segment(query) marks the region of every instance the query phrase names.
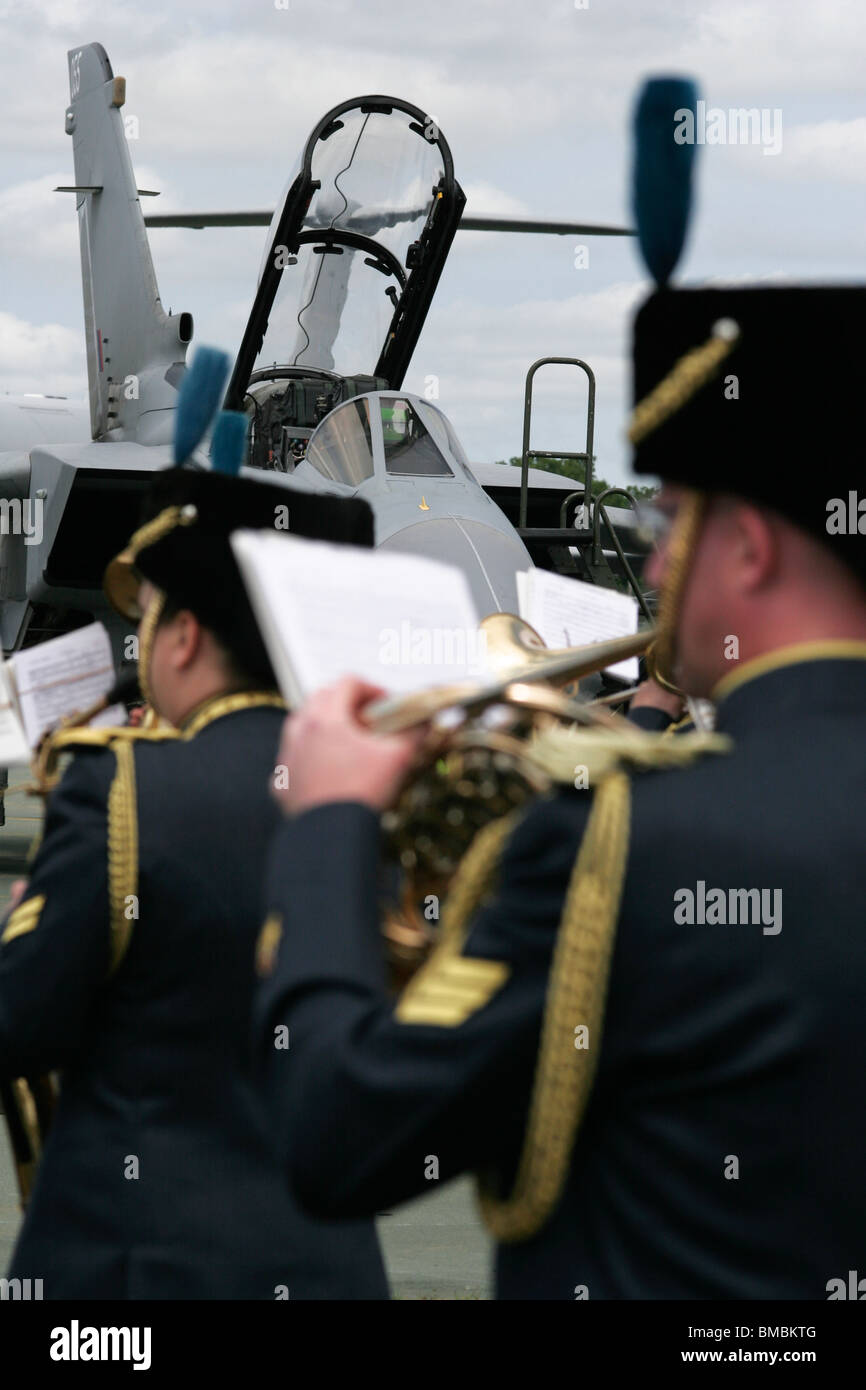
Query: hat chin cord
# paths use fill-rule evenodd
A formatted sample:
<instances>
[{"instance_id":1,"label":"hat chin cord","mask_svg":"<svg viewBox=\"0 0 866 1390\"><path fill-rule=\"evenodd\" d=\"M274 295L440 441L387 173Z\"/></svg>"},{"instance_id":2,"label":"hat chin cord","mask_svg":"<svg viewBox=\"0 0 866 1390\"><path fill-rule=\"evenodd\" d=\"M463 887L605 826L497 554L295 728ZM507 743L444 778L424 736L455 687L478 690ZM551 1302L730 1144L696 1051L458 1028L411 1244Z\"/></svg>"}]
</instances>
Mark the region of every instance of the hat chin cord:
<instances>
[{"instance_id":1,"label":"hat chin cord","mask_svg":"<svg viewBox=\"0 0 866 1390\"><path fill-rule=\"evenodd\" d=\"M146 704L152 709L156 710L150 683L150 670L153 645L157 628L164 608L166 595L164 591L155 588L142 617L139 629L139 652L138 671L139 685Z\"/></svg>"},{"instance_id":2,"label":"hat chin cord","mask_svg":"<svg viewBox=\"0 0 866 1390\"><path fill-rule=\"evenodd\" d=\"M692 566L697 544L705 518L709 499L705 493L689 490L678 509L669 538L665 579L661 589L656 636L646 654L647 669L652 679L665 689L685 699L686 695L674 682L673 677L676 657L676 634L687 582Z\"/></svg>"}]
</instances>

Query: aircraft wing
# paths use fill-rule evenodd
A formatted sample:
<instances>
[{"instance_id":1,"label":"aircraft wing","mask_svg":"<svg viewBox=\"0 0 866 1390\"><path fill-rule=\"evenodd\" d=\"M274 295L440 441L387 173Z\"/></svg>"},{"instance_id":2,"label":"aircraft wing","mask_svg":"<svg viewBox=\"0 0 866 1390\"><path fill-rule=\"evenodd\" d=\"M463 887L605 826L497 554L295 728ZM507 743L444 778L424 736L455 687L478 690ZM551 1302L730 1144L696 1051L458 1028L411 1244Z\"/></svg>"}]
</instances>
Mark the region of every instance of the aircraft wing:
<instances>
[{"instance_id":1,"label":"aircraft wing","mask_svg":"<svg viewBox=\"0 0 866 1390\"><path fill-rule=\"evenodd\" d=\"M463 214L458 226L457 231L488 231L516 233L537 233L559 235L606 236L636 236L634 229L562 219L553 219ZM271 210L259 210L157 213L144 216L145 225L150 228L177 227L196 229L215 227L270 226L275 212Z\"/></svg>"}]
</instances>

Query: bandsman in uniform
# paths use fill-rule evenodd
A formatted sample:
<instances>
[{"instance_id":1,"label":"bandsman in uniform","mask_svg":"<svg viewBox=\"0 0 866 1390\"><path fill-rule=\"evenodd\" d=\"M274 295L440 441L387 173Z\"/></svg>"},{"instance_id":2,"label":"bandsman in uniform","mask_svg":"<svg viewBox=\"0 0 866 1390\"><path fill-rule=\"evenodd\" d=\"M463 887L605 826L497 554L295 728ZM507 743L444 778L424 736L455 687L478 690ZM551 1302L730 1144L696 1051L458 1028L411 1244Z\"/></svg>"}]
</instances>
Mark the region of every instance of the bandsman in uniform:
<instances>
[{"instance_id":1,"label":"bandsman in uniform","mask_svg":"<svg viewBox=\"0 0 866 1390\"><path fill-rule=\"evenodd\" d=\"M851 439L862 395L864 288L660 289L642 307L635 329L635 469L664 479L658 507L671 524L650 564L650 583L663 585L656 665L677 688L717 703L715 743L685 768L630 771L628 756L588 791L567 790L534 804L517 825L491 826L465 857L444 913L440 946L395 1002L386 995L377 896L380 815L407 774L416 748L412 737L374 737L358 718L372 691L350 679L318 695L287 722L280 758L289 768L289 789L279 794L288 819L274 838L268 889L269 912L282 929L281 947L256 1004L259 1052L288 1171L303 1203L323 1217L362 1217L466 1171L478 1174L483 1217L496 1240L499 1297L558 1299L824 1299L862 1262L866 1241L866 1112L860 1101L866 1062L866 861L862 852L866 783L866 506L853 493L864 480ZM291 1053L273 1048L277 1026L291 1025Z\"/></svg>"},{"instance_id":2,"label":"bandsman in uniform","mask_svg":"<svg viewBox=\"0 0 866 1390\"><path fill-rule=\"evenodd\" d=\"M300 1211L269 1145L268 1122L250 1072L249 1033L266 846L279 818L269 794L284 708L230 550L230 529L274 527L286 516L293 534L372 545L372 514L364 502L326 498L216 473L173 469L157 475L148 498L145 523L106 573L106 593L125 616L140 620L139 674L144 695L169 727L73 730L56 736L54 749L75 755L47 806L44 838L23 900L0 927L0 1067L7 1078L62 1071L60 1098L12 1264L10 1277L42 1279L45 1298L276 1299L387 1297L387 1288L372 1221L319 1223Z\"/></svg>"}]
</instances>

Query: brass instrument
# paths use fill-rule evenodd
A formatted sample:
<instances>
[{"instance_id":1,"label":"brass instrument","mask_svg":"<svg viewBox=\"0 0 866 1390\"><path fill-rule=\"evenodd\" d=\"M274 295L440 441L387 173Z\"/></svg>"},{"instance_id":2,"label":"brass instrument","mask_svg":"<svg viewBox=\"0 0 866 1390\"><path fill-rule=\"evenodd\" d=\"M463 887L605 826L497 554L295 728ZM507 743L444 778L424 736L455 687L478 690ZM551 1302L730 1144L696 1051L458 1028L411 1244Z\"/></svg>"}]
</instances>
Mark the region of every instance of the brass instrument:
<instances>
[{"instance_id":1,"label":"brass instrument","mask_svg":"<svg viewBox=\"0 0 866 1390\"><path fill-rule=\"evenodd\" d=\"M487 661L493 677L487 682L436 688L400 699L379 701L369 707L366 715L373 730L391 734L429 721L432 727L417 766L395 804L383 817L387 858L397 865L401 881L396 902L387 910L383 927L394 985L401 986L425 959L435 939L439 910L459 863L479 831L492 820L508 815L551 790L555 780L533 754L533 739L550 726L582 724L639 737L639 730L594 702L582 702L563 691L585 676L646 650L654 636L652 628L627 637L551 651L529 624L511 614L494 614L483 620Z\"/></svg>"}]
</instances>

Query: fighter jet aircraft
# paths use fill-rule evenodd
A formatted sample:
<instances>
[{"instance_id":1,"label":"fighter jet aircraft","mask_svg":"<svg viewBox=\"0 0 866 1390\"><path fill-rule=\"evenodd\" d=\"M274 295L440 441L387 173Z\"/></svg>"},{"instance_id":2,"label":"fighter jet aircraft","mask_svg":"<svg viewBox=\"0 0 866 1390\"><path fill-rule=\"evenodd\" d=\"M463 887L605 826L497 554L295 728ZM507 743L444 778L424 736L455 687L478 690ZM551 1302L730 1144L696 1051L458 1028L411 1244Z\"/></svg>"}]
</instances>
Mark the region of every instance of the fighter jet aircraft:
<instances>
[{"instance_id":1,"label":"fighter jet aircraft","mask_svg":"<svg viewBox=\"0 0 866 1390\"><path fill-rule=\"evenodd\" d=\"M395 97L373 96L344 101L316 124L270 225L256 294L226 395L225 407L248 413L248 475L316 491L357 492L373 505L378 545L436 555L464 568L481 611L516 610L515 574L532 563L524 541L497 501L514 492L516 469L502 486L479 483L447 418L437 406L400 389L455 234L460 227L504 229L509 219L463 219L465 200L444 135L418 108ZM140 495L150 473L179 461L206 468L206 451L178 461L172 444L177 397L194 328L191 312L165 314L160 301L141 207L121 118L126 80L115 76L103 47L95 42L70 51L66 130L72 139L75 183L60 191L74 193L79 223L89 392L90 442L39 438L0 454L0 496L39 523L28 537L3 524L0 576L0 639L5 652L95 616L105 621L119 647L123 634L105 605L100 582L104 566L136 524ZM153 225L239 224L263 213L153 216ZM515 220L513 229L628 235L626 229ZM557 500L574 490L569 481L541 473L542 494Z\"/></svg>"}]
</instances>

